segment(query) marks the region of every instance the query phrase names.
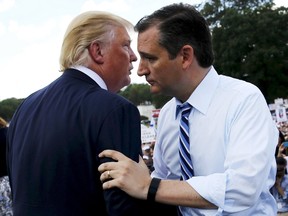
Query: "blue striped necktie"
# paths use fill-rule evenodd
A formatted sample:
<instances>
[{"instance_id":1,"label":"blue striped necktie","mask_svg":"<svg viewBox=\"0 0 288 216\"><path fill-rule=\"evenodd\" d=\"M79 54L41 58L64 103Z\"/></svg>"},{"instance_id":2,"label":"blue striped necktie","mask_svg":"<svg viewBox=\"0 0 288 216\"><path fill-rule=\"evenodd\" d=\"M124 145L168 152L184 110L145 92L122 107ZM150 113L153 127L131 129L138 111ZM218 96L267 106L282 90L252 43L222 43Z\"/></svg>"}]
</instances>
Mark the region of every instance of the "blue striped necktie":
<instances>
[{"instance_id":1,"label":"blue striped necktie","mask_svg":"<svg viewBox=\"0 0 288 216\"><path fill-rule=\"evenodd\" d=\"M181 172L181 180L186 180L193 176L194 174L190 152L189 130L189 115L191 111L192 107L189 103L185 103L177 106L176 115L180 112L182 113L180 121L180 127L179 138L180 136L179 149L180 162Z\"/></svg>"}]
</instances>

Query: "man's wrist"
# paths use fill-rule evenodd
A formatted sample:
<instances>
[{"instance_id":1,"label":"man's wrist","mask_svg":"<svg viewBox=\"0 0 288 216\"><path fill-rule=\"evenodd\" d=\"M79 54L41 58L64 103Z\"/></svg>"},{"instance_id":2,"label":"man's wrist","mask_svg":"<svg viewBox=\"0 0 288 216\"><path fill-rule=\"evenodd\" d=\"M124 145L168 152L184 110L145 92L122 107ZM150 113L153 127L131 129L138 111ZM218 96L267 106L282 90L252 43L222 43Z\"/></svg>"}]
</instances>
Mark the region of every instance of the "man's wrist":
<instances>
[{"instance_id":1,"label":"man's wrist","mask_svg":"<svg viewBox=\"0 0 288 216\"><path fill-rule=\"evenodd\" d=\"M160 183L161 179L157 178L152 178L149 188L147 196L147 200L153 202L155 201L156 194Z\"/></svg>"}]
</instances>

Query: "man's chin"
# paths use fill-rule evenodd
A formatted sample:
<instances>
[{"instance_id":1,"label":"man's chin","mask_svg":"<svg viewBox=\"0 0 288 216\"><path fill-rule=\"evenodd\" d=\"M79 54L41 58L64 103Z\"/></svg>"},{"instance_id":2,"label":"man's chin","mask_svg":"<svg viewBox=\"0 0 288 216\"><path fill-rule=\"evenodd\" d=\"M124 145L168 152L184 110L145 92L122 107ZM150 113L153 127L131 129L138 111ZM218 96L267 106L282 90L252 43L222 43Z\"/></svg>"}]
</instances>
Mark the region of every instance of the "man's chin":
<instances>
[{"instance_id":1,"label":"man's chin","mask_svg":"<svg viewBox=\"0 0 288 216\"><path fill-rule=\"evenodd\" d=\"M125 82L125 86L127 86L131 84L131 80L130 76L128 76Z\"/></svg>"},{"instance_id":2,"label":"man's chin","mask_svg":"<svg viewBox=\"0 0 288 216\"><path fill-rule=\"evenodd\" d=\"M159 88L157 86L153 85L153 87L151 84L150 89L150 93L153 94L160 94L161 92Z\"/></svg>"}]
</instances>

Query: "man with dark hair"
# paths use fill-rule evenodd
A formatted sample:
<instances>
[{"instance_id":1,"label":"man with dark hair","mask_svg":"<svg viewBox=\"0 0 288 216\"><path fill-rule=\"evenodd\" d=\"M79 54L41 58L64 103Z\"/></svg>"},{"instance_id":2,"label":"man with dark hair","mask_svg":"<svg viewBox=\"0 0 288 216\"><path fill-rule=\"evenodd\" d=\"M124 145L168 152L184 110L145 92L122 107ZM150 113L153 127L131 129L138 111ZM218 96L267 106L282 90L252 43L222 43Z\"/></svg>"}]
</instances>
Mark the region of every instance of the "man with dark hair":
<instances>
[{"instance_id":1,"label":"man with dark hair","mask_svg":"<svg viewBox=\"0 0 288 216\"><path fill-rule=\"evenodd\" d=\"M138 164L119 152L107 150L101 153L100 157L111 157L117 162L108 162L99 166L104 189L117 187L138 198L177 205L182 215L189 216L194 215L217 216L224 215L244 215L271 216L276 214L277 208L275 200L269 191L275 181L276 166L274 154L279 134L263 94L255 85L238 79L218 74L213 65L212 41L209 27L203 16L192 5L179 3L166 6L141 19L135 26L138 33L138 51L141 57L138 70L138 75L145 76L152 93L173 96L162 108L159 115L156 140L153 157L154 163L154 170L150 175L142 160Z\"/></svg>"}]
</instances>

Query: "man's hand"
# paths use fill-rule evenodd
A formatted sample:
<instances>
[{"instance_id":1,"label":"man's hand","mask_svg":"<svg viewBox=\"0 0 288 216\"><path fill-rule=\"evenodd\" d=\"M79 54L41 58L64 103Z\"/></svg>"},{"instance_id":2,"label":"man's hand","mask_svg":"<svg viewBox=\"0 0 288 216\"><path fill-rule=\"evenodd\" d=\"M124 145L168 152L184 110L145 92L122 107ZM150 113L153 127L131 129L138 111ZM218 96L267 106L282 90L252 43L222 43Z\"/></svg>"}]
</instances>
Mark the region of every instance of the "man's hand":
<instances>
[{"instance_id":1,"label":"man's hand","mask_svg":"<svg viewBox=\"0 0 288 216\"><path fill-rule=\"evenodd\" d=\"M106 162L102 164L98 167L98 170L101 174L100 179L103 183L103 189L107 189L117 187L124 191L133 197L146 200L149 187L151 180L150 174L149 170L141 156L139 156L139 164L119 152L114 150L105 150L99 154L99 157L108 157L113 159L118 162Z\"/></svg>"}]
</instances>

